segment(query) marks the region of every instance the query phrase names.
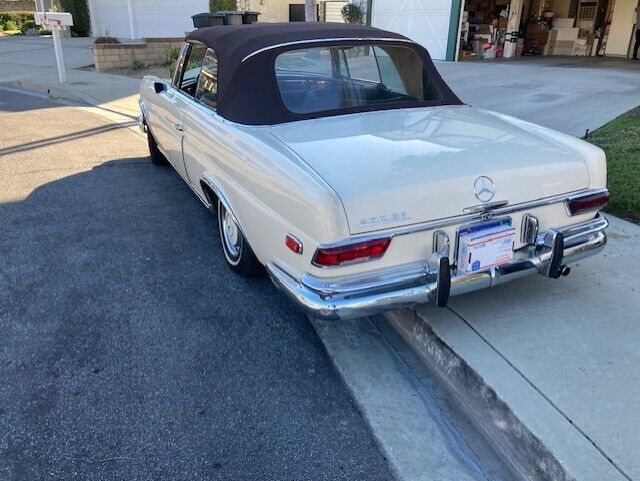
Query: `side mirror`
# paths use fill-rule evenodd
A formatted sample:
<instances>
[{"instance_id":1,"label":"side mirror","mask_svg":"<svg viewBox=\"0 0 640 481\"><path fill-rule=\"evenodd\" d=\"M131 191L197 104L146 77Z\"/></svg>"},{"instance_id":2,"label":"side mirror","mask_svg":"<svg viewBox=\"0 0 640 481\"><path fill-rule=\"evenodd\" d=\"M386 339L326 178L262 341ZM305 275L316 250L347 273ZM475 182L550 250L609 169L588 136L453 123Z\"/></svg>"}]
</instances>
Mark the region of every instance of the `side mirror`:
<instances>
[{"instance_id":1,"label":"side mirror","mask_svg":"<svg viewBox=\"0 0 640 481\"><path fill-rule=\"evenodd\" d=\"M154 82L154 89L157 94L159 94L166 91L167 89L167 85L163 82Z\"/></svg>"}]
</instances>

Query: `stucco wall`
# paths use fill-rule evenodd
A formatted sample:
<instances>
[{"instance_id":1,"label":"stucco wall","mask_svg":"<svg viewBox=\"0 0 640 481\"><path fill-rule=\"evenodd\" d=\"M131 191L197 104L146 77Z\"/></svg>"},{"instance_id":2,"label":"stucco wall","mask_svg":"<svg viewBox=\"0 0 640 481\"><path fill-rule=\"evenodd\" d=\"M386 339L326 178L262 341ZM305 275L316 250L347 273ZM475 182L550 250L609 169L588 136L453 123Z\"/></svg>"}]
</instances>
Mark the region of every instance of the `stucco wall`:
<instances>
[{"instance_id":1,"label":"stucco wall","mask_svg":"<svg viewBox=\"0 0 640 481\"><path fill-rule=\"evenodd\" d=\"M633 33L633 27L635 23L635 7L638 5L637 0L616 0L605 55L610 56L617 56L626 57L628 52L630 40Z\"/></svg>"}]
</instances>

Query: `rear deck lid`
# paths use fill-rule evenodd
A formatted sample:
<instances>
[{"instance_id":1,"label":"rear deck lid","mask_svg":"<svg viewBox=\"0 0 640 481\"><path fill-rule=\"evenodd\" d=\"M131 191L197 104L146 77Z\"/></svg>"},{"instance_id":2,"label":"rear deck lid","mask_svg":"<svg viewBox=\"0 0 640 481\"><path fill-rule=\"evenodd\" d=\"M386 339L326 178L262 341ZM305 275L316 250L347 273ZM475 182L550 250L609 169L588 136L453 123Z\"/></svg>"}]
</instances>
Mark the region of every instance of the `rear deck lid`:
<instances>
[{"instance_id":1,"label":"rear deck lid","mask_svg":"<svg viewBox=\"0 0 640 481\"><path fill-rule=\"evenodd\" d=\"M490 113L466 107L439 107L372 112L284 124L272 128L273 133L293 150L331 185L343 203L352 234L361 233L461 215L465 208L481 204L485 201L507 201L511 205L584 189L590 185L588 171L579 154L569 148L546 137L528 131ZM478 178L488 176L495 191L489 200L486 191L476 196L474 185Z\"/></svg>"}]
</instances>

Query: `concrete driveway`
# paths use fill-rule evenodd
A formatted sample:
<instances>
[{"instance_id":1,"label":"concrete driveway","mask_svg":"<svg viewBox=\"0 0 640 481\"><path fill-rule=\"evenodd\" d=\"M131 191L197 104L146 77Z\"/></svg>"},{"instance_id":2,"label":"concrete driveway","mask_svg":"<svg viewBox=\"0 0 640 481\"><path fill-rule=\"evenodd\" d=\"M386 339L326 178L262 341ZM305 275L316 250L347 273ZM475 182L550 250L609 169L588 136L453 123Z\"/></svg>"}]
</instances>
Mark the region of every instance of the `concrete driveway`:
<instances>
[{"instance_id":1,"label":"concrete driveway","mask_svg":"<svg viewBox=\"0 0 640 481\"><path fill-rule=\"evenodd\" d=\"M583 136L586 129L594 130L614 118L640 104L640 61L576 57L523 57L515 61L471 62L436 62L436 66L447 82L464 101L474 106L511 115L576 136Z\"/></svg>"}]
</instances>

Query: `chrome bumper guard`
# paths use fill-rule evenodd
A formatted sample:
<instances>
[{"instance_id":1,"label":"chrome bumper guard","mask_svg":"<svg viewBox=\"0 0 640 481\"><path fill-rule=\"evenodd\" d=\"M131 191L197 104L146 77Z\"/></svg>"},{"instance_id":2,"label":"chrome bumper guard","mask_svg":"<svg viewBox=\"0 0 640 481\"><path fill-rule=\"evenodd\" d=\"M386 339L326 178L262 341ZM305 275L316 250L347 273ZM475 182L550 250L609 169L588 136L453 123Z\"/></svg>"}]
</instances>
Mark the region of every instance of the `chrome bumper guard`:
<instances>
[{"instance_id":1,"label":"chrome bumper guard","mask_svg":"<svg viewBox=\"0 0 640 481\"><path fill-rule=\"evenodd\" d=\"M303 310L312 317L336 320L350 319L369 315L386 310L395 309L428 302L439 303L444 298L498 285L536 273L555 278L569 272L565 265L596 253L603 249L607 241L605 230L609 222L599 213L593 220L556 230L552 229L538 236L535 244L522 247L514 252L514 260L510 263L485 271L462 275L439 272L440 268L449 262L420 262L370 273L327 281L304 273L299 282L273 263L267 264L268 273L276 286L283 291ZM438 293L438 285L445 285L448 291ZM442 282L443 276L448 276L451 282Z\"/></svg>"}]
</instances>

